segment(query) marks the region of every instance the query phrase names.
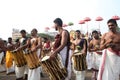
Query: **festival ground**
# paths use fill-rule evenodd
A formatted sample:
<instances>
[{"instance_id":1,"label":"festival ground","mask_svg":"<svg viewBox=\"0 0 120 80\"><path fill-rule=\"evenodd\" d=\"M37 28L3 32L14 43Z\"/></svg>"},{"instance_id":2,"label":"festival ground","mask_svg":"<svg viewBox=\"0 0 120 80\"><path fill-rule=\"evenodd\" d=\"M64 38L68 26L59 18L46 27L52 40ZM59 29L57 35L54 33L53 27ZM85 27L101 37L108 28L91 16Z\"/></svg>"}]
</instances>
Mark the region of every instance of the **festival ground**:
<instances>
[{"instance_id":1,"label":"festival ground","mask_svg":"<svg viewBox=\"0 0 120 80\"><path fill-rule=\"evenodd\" d=\"M4 72L0 72L0 80L15 80L15 74L13 73L9 75L5 75L7 74ZM87 71L86 75L86 79L84 80L91 80L92 72L91 71ZM41 77L41 80L49 80L48 76L44 73L44 77ZM72 74L72 76L71 80L75 80L75 76L73 72Z\"/></svg>"}]
</instances>

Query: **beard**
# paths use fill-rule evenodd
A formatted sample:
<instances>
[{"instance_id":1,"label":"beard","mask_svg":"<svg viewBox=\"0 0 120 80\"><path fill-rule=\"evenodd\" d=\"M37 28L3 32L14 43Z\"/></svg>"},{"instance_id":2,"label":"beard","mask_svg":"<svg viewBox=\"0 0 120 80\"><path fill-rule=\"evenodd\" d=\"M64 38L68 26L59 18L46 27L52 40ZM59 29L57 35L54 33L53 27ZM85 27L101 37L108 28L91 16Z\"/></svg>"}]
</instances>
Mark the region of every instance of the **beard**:
<instances>
[{"instance_id":1,"label":"beard","mask_svg":"<svg viewBox=\"0 0 120 80\"><path fill-rule=\"evenodd\" d=\"M56 26L55 28L56 32L58 29Z\"/></svg>"}]
</instances>

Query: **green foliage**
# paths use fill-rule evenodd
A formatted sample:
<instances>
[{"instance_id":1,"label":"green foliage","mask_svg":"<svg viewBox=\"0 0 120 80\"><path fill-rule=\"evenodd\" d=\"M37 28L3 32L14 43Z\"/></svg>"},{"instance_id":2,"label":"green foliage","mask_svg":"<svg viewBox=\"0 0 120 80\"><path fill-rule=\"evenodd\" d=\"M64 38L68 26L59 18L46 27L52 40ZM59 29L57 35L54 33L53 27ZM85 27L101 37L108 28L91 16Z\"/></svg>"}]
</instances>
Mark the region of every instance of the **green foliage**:
<instances>
[{"instance_id":1,"label":"green foliage","mask_svg":"<svg viewBox=\"0 0 120 80\"><path fill-rule=\"evenodd\" d=\"M119 31L120 33L120 27L117 27L117 31Z\"/></svg>"},{"instance_id":2,"label":"green foliage","mask_svg":"<svg viewBox=\"0 0 120 80\"><path fill-rule=\"evenodd\" d=\"M75 24L73 22L69 22L68 25L71 26Z\"/></svg>"},{"instance_id":3,"label":"green foliage","mask_svg":"<svg viewBox=\"0 0 120 80\"><path fill-rule=\"evenodd\" d=\"M45 38L45 37L52 41L54 40L54 36L52 36L48 34L42 33L38 33L38 37L39 36L43 38ZM28 37L30 37L30 34L27 34Z\"/></svg>"},{"instance_id":4,"label":"green foliage","mask_svg":"<svg viewBox=\"0 0 120 80\"><path fill-rule=\"evenodd\" d=\"M39 33L38 35L43 38L45 38L45 37L52 41L54 40L54 36L52 36L48 34L43 33Z\"/></svg>"}]
</instances>

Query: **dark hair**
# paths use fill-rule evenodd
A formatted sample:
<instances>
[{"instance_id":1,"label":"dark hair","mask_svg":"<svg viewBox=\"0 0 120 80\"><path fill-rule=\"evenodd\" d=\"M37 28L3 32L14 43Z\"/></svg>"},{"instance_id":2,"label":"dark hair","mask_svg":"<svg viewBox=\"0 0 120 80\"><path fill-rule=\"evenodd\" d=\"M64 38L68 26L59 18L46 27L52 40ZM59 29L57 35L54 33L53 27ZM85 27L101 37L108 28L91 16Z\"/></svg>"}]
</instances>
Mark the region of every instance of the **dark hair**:
<instances>
[{"instance_id":1,"label":"dark hair","mask_svg":"<svg viewBox=\"0 0 120 80\"><path fill-rule=\"evenodd\" d=\"M35 27L32 31L34 30L36 33L38 32L36 28Z\"/></svg>"},{"instance_id":2,"label":"dark hair","mask_svg":"<svg viewBox=\"0 0 120 80\"><path fill-rule=\"evenodd\" d=\"M98 31L94 30L93 32L92 30L92 35L94 33L98 33Z\"/></svg>"},{"instance_id":3,"label":"dark hair","mask_svg":"<svg viewBox=\"0 0 120 80\"><path fill-rule=\"evenodd\" d=\"M15 41L15 42L19 42L19 38L18 37Z\"/></svg>"},{"instance_id":4,"label":"dark hair","mask_svg":"<svg viewBox=\"0 0 120 80\"><path fill-rule=\"evenodd\" d=\"M8 40L12 40L11 36L10 38L9 36Z\"/></svg>"},{"instance_id":5,"label":"dark hair","mask_svg":"<svg viewBox=\"0 0 120 80\"><path fill-rule=\"evenodd\" d=\"M114 23L117 27L117 23L115 19L109 19L107 23L107 24L110 23Z\"/></svg>"},{"instance_id":6,"label":"dark hair","mask_svg":"<svg viewBox=\"0 0 120 80\"><path fill-rule=\"evenodd\" d=\"M81 33L80 30L76 30L75 32Z\"/></svg>"},{"instance_id":7,"label":"dark hair","mask_svg":"<svg viewBox=\"0 0 120 80\"><path fill-rule=\"evenodd\" d=\"M26 31L25 30L21 30L20 33L26 33Z\"/></svg>"},{"instance_id":8,"label":"dark hair","mask_svg":"<svg viewBox=\"0 0 120 80\"><path fill-rule=\"evenodd\" d=\"M63 23L62 19L58 18L57 17L54 21L54 23L58 24L57 25L62 27Z\"/></svg>"}]
</instances>

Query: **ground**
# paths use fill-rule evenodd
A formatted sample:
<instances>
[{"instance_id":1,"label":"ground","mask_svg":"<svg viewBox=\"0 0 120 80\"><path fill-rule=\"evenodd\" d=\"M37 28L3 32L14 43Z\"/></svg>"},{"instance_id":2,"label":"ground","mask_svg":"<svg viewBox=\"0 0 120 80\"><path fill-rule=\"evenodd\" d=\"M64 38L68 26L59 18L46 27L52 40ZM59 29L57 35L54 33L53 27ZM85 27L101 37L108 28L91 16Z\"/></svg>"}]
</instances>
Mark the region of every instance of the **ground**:
<instances>
[{"instance_id":1,"label":"ground","mask_svg":"<svg viewBox=\"0 0 120 80\"><path fill-rule=\"evenodd\" d=\"M6 72L0 72L0 80L15 80L15 74L13 73L9 75L6 75ZM91 80L92 72L91 71L87 71L86 75L86 79L84 80ZM41 80L49 80L48 76L44 73L44 77L41 78ZM72 76L71 80L75 80L75 76L73 72L72 74Z\"/></svg>"}]
</instances>

